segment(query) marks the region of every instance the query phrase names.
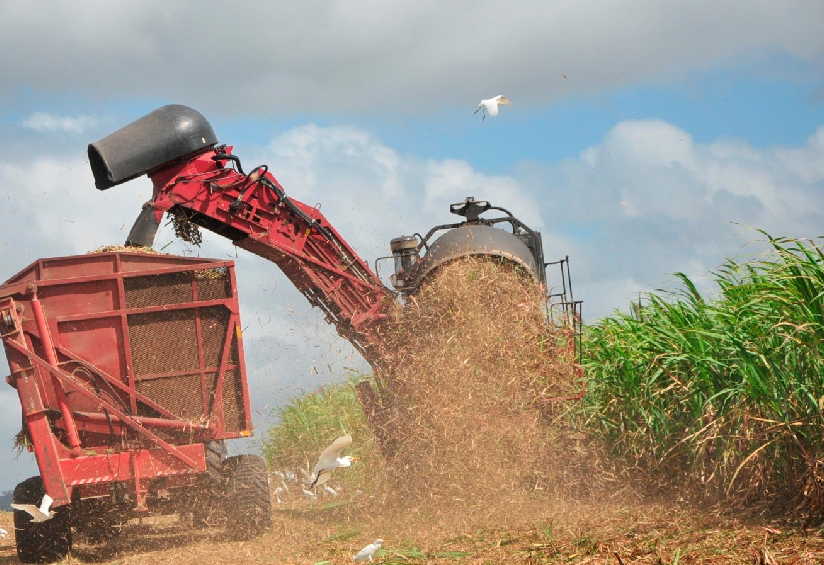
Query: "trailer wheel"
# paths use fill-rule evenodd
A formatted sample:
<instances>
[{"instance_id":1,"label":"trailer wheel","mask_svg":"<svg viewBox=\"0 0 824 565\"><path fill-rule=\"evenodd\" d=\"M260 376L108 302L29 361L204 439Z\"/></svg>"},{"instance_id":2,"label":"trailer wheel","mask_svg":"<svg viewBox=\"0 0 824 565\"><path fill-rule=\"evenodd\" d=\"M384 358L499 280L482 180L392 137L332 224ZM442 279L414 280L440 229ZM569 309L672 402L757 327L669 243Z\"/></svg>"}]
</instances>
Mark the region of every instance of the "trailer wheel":
<instances>
[{"instance_id":1,"label":"trailer wheel","mask_svg":"<svg viewBox=\"0 0 824 565\"><path fill-rule=\"evenodd\" d=\"M225 503L227 518L227 527L229 534L236 538L249 539L260 535L270 528L272 519L272 510L266 463L261 457L253 455L240 455L227 458L224 463L227 478Z\"/></svg>"},{"instance_id":2,"label":"trailer wheel","mask_svg":"<svg viewBox=\"0 0 824 565\"><path fill-rule=\"evenodd\" d=\"M56 510L56 515L50 520L40 523L31 523L31 517L26 512L15 510L13 515L18 559L24 563L39 563L59 561L67 555L71 548L71 534L68 508L63 507ZM16 485L13 494L13 499L15 503L39 505L45 493L41 478L39 476L30 478Z\"/></svg>"}]
</instances>

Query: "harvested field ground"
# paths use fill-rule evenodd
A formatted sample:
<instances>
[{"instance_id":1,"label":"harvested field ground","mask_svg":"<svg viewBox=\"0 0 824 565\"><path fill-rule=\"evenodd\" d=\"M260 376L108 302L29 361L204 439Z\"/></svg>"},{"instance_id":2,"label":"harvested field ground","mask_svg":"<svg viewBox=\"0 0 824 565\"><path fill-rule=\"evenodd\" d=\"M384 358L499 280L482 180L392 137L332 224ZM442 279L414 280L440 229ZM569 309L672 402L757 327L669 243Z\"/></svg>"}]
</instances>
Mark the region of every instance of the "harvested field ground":
<instances>
[{"instance_id":1,"label":"harvested field ground","mask_svg":"<svg viewBox=\"0 0 824 565\"><path fill-rule=\"evenodd\" d=\"M793 530L774 525L747 524L711 513L659 504L616 505L612 503L564 505L547 501L526 522L533 521L532 526L468 529L435 523L425 527L410 514L392 517L386 508L363 508L361 503L341 500L334 503L298 501L277 506L272 532L252 542L228 541L219 530L193 530L171 516L130 522L118 539L102 546L78 545L66 563L205 565L213 563L286 564L352 564L351 556L375 537L382 536L386 543L374 562L385 564L445 563L480 564L512 563L517 564L615 564L622 563L665 564L759 563L756 558L765 547L778 564L824 564L824 532ZM1 513L0 526L10 531L9 537L0 542L0 563L16 563L11 514Z\"/></svg>"}]
</instances>

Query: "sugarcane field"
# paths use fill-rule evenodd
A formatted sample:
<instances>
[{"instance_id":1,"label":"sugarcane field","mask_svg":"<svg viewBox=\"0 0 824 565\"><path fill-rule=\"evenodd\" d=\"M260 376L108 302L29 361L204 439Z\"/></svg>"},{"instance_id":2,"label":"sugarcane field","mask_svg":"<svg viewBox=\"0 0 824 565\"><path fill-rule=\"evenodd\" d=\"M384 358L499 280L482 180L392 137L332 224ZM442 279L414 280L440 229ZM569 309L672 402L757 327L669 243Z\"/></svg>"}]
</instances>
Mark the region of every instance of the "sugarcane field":
<instances>
[{"instance_id":1,"label":"sugarcane field","mask_svg":"<svg viewBox=\"0 0 824 565\"><path fill-rule=\"evenodd\" d=\"M67 3L0 3L0 35L6 43L2 115L0 331L7 374L0 398L0 563L333 565L337 564L824 565L824 84L824 9L815 1L781 4L616 2L297 3Z\"/></svg>"}]
</instances>

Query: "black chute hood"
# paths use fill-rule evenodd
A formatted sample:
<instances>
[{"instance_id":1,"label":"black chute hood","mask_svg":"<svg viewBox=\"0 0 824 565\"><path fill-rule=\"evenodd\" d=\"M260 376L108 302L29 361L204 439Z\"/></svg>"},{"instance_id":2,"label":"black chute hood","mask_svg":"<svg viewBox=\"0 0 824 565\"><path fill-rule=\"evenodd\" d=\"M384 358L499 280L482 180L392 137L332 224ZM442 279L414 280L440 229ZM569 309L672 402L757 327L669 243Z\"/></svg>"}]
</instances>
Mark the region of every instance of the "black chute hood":
<instances>
[{"instance_id":1,"label":"black chute hood","mask_svg":"<svg viewBox=\"0 0 824 565\"><path fill-rule=\"evenodd\" d=\"M140 176L171 162L206 149L217 143L217 138L210 124L202 114L192 108L182 105L168 105L161 107L88 146L88 155L97 189L104 190Z\"/></svg>"}]
</instances>

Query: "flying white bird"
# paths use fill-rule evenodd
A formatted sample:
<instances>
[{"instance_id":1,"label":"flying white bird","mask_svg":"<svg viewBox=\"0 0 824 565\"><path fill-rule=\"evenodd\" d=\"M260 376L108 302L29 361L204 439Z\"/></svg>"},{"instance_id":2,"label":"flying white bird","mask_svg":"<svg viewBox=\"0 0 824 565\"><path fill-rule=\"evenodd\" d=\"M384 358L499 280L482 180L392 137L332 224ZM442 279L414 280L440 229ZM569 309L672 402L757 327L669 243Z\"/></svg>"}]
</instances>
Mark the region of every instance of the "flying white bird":
<instances>
[{"instance_id":1,"label":"flying white bird","mask_svg":"<svg viewBox=\"0 0 824 565\"><path fill-rule=\"evenodd\" d=\"M373 561L373 556L381 547L383 540L381 539L376 539L370 544L361 549L358 553L353 556L353 561L365 561L368 559L370 562Z\"/></svg>"},{"instance_id":2,"label":"flying white bird","mask_svg":"<svg viewBox=\"0 0 824 565\"><path fill-rule=\"evenodd\" d=\"M8 535L8 533L6 529L0 528L0 539L5 539Z\"/></svg>"},{"instance_id":3,"label":"flying white bird","mask_svg":"<svg viewBox=\"0 0 824 565\"><path fill-rule=\"evenodd\" d=\"M498 115L500 105L511 105L511 100L505 96L501 95L498 95L492 98L481 100L474 113L478 113L480 111L482 114L482 120L485 120L487 115L496 116Z\"/></svg>"},{"instance_id":4,"label":"flying white bird","mask_svg":"<svg viewBox=\"0 0 824 565\"><path fill-rule=\"evenodd\" d=\"M342 451L352 445L352 439L351 435L347 434L336 439L321 453L312 473L312 480L309 488L325 483L331 476L332 471L339 467L350 467L355 458L348 456L341 457Z\"/></svg>"},{"instance_id":5,"label":"flying white bird","mask_svg":"<svg viewBox=\"0 0 824 565\"><path fill-rule=\"evenodd\" d=\"M54 512L50 508L54 500L47 494L44 494L43 498L39 507L28 504L11 504L12 508L28 513L31 517L31 523L37 523L44 522L54 517Z\"/></svg>"}]
</instances>

